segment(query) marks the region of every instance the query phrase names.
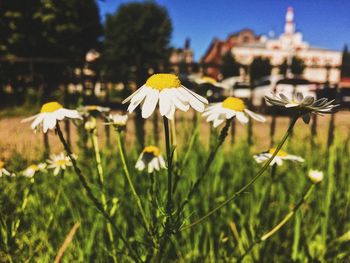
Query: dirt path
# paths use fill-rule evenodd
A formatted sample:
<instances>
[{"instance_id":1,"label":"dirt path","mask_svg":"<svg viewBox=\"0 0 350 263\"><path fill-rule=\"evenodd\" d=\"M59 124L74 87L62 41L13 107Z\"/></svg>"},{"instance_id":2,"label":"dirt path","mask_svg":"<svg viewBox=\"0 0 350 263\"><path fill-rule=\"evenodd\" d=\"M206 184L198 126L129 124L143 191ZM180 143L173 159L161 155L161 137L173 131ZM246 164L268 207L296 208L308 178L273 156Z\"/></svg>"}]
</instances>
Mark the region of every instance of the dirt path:
<instances>
[{"instance_id":1,"label":"dirt path","mask_svg":"<svg viewBox=\"0 0 350 263\"><path fill-rule=\"evenodd\" d=\"M19 153L27 159L39 159L43 151L43 134L39 132L35 134L30 128L30 123L21 123L21 120L27 116L19 117L4 118L0 120L0 159L9 159L15 152ZM264 150L269 146L270 140L269 135L271 118L269 117L266 123L253 122L254 145L257 150ZM178 111L176 125L179 136L178 140L180 146L182 140L187 146L192 129L192 120L193 112L189 112L185 114ZM339 112L335 114L335 123L337 136L345 137L348 136L350 129L350 111L345 112ZM322 141L326 141L330 116L319 116L317 120L318 139ZM306 125L299 120L295 129L295 137L305 142L310 135L310 129L311 125ZM128 148L133 147L135 142L134 121L130 119L127 126L126 143ZM276 141L284 133L289 123L289 119L285 117L280 117L277 119L276 132ZM63 150L54 132L49 132L50 151L56 153ZM207 146L209 139L210 127L203 118L201 121L201 139ZM236 141L245 140L247 135L246 127L236 122ZM146 142L152 142L154 133L152 121L148 119L146 127ZM100 121L99 126L99 131L101 143L104 143L105 134L103 125ZM76 128L72 125L72 142L76 142L77 138ZM163 141L161 118L159 118L160 135L160 140ZM115 144L115 140L111 129L111 148Z\"/></svg>"}]
</instances>

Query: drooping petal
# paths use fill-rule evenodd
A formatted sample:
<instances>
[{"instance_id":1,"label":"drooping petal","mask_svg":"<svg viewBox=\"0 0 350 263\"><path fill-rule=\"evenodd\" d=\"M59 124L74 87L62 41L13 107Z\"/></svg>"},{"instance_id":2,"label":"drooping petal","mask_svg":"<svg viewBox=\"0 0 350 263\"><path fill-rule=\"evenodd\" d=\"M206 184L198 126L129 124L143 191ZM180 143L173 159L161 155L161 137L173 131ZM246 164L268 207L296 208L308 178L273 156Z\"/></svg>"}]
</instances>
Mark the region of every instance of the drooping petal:
<instances>
[{"instance_id":1,"label":"drooping petal","mask_svg":"<svg viewBox=\"0 0 350 263\"><path fill-rule=\"evenodd\" d=\"M141 87L125 99L122 102L122 104L124 104L128 102L133 98L136 97L135 100L139 100L140 98L141 97L145 95L144 91L145 87L146 86L141 86Z\"/></svg>"},{"instance_id":2,"label":"drooping petal","mask_svg":"<svg viewBox=\"0 0 350 263\"><path fill-rule=\"evenodd\" d=\"M45 113L40 113L42 114L38 114L36 119L35 119L31 125L31 128L34 129L42 122L45 116Z\"/></svg>"},{"instance_id":3,"label":"drooping petal","mask_svg":"<svg viewBox=\"0 0 350 263\"><path fill-rule=\"evenodd\" d=\"M247 109L243 110L254 119L261 122L265 122L266 121L265 117L262 116L251 111Z\"/></svg>"},{"instance_id":4,"label":"drooping petal","mask_svg":"<svg viewBox=\"0 0 350 263\"><path fill-rule=\"evenodd\" d=\"M240 122L244 124L248 123L249 120L247 116L242 112L236 112L236 117Z\"/></svg>"}]
</instances>

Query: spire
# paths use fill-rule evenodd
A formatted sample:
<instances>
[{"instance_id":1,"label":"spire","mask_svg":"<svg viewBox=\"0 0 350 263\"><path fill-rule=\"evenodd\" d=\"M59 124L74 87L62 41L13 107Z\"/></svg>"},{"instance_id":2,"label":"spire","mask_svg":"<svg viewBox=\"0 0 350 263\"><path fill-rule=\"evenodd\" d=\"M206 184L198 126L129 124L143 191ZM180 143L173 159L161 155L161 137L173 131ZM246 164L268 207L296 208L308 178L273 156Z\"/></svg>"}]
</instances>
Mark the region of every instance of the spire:
<instances>
[{"instance_id":1,"label":"spire","mask_svg":"<svg viewBox=\"0 0 350 263\"><path fill-rule=\"evenodd\" d=\"M288 35L293 35L295 31L294 16L294 11L292 7L288 7L285 19L285 34Z\"/></svg>"}]
</instances>

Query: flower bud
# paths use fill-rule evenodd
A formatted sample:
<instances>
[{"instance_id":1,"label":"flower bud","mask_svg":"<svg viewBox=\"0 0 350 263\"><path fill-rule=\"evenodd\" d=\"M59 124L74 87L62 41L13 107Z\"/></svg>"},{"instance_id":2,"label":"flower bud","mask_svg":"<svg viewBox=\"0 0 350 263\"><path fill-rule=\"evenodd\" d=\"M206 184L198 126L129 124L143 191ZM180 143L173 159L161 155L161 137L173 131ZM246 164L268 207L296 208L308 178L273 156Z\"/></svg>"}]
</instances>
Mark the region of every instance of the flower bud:
<instances>
[{"instance_id":1,"label":"flower bud","mask_svg":"<svg viewBox=\"0 0 350 263\"><path fill-rule=\"evenodd\" d=\"M310 170L308 176L312 183L316 184L320 183L323 179L323 175L324 176L322 171L314 170Z\"/></svg>"},{"instance_id":2,"label":"flower bud","mask_svg":"<svg viewBox=\"0 0 350 263\"><path fill-rule=\"evenodd\" d=\"M85 129L90 132L96 129L96 122L93 118L92 120L87 121L84 126Z\"/></svg>"}]
</instances>

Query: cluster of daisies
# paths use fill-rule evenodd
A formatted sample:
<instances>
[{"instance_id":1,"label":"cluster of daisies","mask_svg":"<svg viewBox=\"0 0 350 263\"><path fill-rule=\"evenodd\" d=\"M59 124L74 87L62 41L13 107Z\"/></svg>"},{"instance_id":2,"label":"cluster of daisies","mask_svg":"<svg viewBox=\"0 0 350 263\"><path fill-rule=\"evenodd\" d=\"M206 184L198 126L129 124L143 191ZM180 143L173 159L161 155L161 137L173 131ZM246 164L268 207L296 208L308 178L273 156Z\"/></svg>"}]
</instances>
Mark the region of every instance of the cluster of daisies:
<instances>
[{"instance_id":1,"label":"cluster of daisies","mask_svg":"<svg viewBox=\"0 0 350 263\"><path fill-rule=\"evenodd\" d=\"M228 97L223 101L218 103L214 103L206 107L208 100L182 85L181 81L176 75L170 74L155 74L148 78L145 84L123 101L123 104L129 103L127 110L131 114L139 105L141 109L141 114L143 118L149 118L154 112L158 105L160 115L170 120L174 119L176 109L186 112L191 108L202 113L208 122L212 122L214 127L217 127L226 121L235 118L241 123L246 124L250 118L260 122L265 122L265 118L262 116L253 112L247 108L243 100L233 97ZM59 121L66 118L83 120L85 129L91 131L96 129L96 118L97 114L101 114L105 120L105 124L113 126L119 131L125 127L128 117L127 115L112 115L109 108L93 105L81 107L76 110L65 109L62 105L57 102L50 102L43 105L39 114L24 120L29 121L33 120L31 127L35 130L42 128L44 133L57 127ZM335 106L332 102L325 99L316 100L311 97L304 98L299 92L295 98L289 99L282 94L280 96L266 97L267 102L273 105L288 108L295 108L302 116L305 122L308 122L311 114L330 113ZM165 163L159 149L155 146L148 146L142 152L136 163L136 169L141 170L147 169L149 173L166 167ZM303 161L301 157L290 155L281 150L270 164L282 165L282 160ZM259 163L268 160L272 155L273 149L255 156L255 160Z\"/></svg>"},{"instance_id":2,"label":"cluster of daisies","mask_svg":"<svg viewBox=\"0 0 350 263\"><path fill-rule=\"evenodd\" d=\"M18 174L24 176L28 178L34 178L34 176L38 173L45 173L49 170L52 170L54 175L56 176L61 173L65 171L68 167L72 166L72 164L68 156L67 156L63 153L59 153L61 154L52 154L49 159L48 159L44 162L29 165L29 166ZM14 177L17 175L14 173L12 173L8 171L5 167L5 162L1 161L0 162L0 177L6 176L10 177Z\"/></svg>"}]
</instances>

